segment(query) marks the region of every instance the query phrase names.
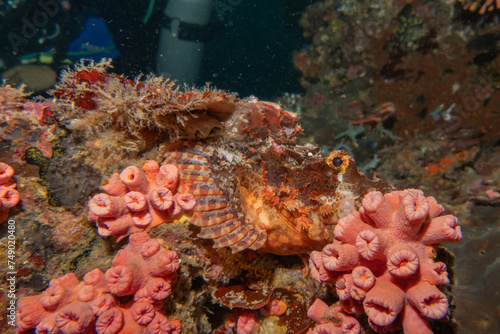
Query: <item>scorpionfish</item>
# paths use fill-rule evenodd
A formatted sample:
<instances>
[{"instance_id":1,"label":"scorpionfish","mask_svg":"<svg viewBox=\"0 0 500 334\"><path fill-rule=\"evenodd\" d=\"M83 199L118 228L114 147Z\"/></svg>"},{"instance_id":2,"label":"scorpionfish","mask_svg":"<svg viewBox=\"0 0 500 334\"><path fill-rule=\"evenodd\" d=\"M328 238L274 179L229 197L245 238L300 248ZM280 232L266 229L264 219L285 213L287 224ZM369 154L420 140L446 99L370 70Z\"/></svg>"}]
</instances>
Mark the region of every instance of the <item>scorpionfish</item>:
<instances>
[{"instance_id":1,"label":"scorpionfish","mask_svg":"<svg viewBox=\"0 0 500 334\"><path fill-rule=\"evenodd\" d=\"M214 241L214 248L230 247L233 253L247 249L280 255L301 254L320 249L333 240L333 228L340 217L347 215L358 207L360 199L369 191L376 189L380 190L388 186L384 182L371 180L358 170L353 159L345 151L333 151L326 158L315 145L297 145L297 137L301 132L296 115L281 109L277 104L250 99L236 108L233 117L225 123L225 132L217 139L204 143L198 142L193 146L188 145L165 154L165 163L177 165L179 172L179 192L195 194L196 204L189 215L190 222L200 228L197 237Z\"/></svg>"}]
</instances>

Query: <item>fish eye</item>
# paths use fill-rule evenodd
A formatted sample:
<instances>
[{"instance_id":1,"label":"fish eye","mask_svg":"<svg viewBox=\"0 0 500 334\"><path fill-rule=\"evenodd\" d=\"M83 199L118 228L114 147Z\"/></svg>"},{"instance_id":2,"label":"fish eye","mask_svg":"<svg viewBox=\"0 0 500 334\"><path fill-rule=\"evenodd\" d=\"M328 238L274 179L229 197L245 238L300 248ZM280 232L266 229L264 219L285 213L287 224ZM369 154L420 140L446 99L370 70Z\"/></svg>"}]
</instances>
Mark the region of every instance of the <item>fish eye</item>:
<instances>
[{"instance_id":1,"label":"fish eye","mask_svg":"<svg viewBox=\"0 0 500 334\"><path fill-rule=\"evenodd\" d=\"M342 165L343 161L340 157L337 156L333 158L331 162L333 166L338 167L340 167Z\"/></svg>"},{"instance_id":2,"label":"fish eye","mask_svg":"<svg viewBox=\"0 0 500 334\"><path fill-rule=\"evenodd\" d=\"M345 152L341 151L332 151L328 156L326 160L327 165L337 174L342 175L347 169L349 165L349 158L347 154Z\"/></svg>"}]
</instances>

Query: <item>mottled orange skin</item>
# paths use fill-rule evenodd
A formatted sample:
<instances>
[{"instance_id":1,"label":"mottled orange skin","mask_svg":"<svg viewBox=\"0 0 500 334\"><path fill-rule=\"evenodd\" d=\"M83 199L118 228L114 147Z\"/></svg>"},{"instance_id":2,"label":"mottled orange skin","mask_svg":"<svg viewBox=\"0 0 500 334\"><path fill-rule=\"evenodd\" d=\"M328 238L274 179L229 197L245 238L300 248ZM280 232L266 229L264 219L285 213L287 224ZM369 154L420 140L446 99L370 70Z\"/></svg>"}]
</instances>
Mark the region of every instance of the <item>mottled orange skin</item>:
<instances>
[{"instance_id":1,"label":"mottled orange skin","mask_svg":"<svg viewBox=\"0 0 500 334\"><path fill-rule=\"evenodd\" d=\"M323 219L316 215L316 219L312 219L312 215L302 214L296 209L291 207L295 204L295 200L288 198L280 202L278 197L269 198L273 192L271 186L266 186L256 178L252 182L255 186L254 191L244 186L239 182L237 189L237 194L241 201L241 208L249 222L258 227L264 229L267 233L268 237L264 247L260 251L282 255L295 254L299 254L313 250L328 242L333 236L331 226L326 225Z\"/></svg>"},{"instance_id":2,"label":"mottled orange skin","mask_svg":"<svg viewBox=\"0 0 500 334\"><path fill-rule=\"evenodd\" d=\"M270 158L251 168L238 168L236 172L237 178L236 194L240 201L241 209L250 223L267 231L267 241L260 251L281 255L300 254L307 253L313 250L320 249L333 240L333 229L338 219L357 208L360 196L369 189L375 188L375 184L358 172L351 158L344 152L335 152L345 159L345 165L352 164L349 168L351 179L339 181L346 171L333 170L327 163L323 156L319 154L313 155L299 164L295 161L277 161Z\"/></svg>"}]
</instances>

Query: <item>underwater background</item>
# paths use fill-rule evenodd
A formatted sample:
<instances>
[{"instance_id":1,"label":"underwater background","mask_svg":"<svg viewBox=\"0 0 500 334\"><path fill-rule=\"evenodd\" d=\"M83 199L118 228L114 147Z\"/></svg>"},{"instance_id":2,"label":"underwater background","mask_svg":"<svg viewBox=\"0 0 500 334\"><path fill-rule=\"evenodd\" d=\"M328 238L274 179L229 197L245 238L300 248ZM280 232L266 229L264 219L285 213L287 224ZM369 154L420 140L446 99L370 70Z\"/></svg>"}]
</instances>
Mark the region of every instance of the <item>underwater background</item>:
<instances>
[{"instance_id":1,"label":"underwater background","mask_svg":"<svg viewBox=\"0 0 500 334\"><path fill-rule=\"evenodd\" d=\"M4 272L0 281L0 333L437 333L500 333L500 219L500 57L500 2L491 0L319 1L178 0L162 1L16 1L0 1L0 61L3 83L0 89L0 269Z\"/></svg>"}]
</instances>

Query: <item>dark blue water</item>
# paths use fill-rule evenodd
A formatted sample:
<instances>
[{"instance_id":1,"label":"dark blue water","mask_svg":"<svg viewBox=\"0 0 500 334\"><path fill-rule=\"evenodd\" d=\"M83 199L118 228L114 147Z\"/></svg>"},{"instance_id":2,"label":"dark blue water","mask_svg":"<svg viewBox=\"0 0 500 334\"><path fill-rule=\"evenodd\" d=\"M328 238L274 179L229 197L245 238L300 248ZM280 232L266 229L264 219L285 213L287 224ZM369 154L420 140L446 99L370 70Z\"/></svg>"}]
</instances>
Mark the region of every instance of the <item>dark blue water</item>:
<instances>
[{"instance_id":1,"label":"dark blue water","mask_svg":"<svg viewBox=\"0 0 500 334\"><path fill-rule=\"evenodd\" d=\"M292 63L292 51L300 49L303 42L301 29L299 25L300 11L311 1L287 2L283 1L247 0L239 0L240 4L222 14L222 20L225 25L226 31L224 35L211 41L206 44L203 66L200 76L200 82L212 82L216 87L236 92L241 96L255 95L263 99L269 99L281 95L285 92L297 92L301 90L298 82L299 76ZM214 10L215 21L221 16Z\"/></svg>"}]
</instances>

